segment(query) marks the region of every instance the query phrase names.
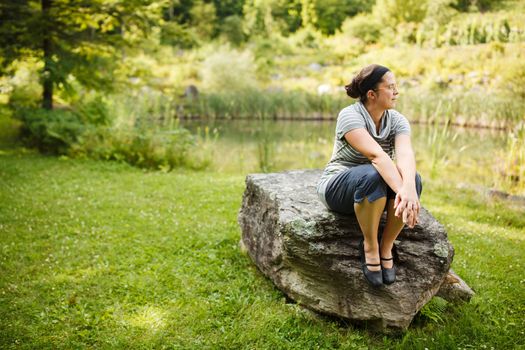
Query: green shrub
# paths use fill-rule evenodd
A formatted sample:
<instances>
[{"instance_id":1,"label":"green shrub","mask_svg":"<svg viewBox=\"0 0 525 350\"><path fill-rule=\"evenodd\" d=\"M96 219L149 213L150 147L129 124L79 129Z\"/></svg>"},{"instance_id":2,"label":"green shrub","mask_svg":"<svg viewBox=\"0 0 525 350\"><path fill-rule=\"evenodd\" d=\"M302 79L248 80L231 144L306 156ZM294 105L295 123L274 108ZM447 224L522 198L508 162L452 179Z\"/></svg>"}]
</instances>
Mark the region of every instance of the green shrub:
<instances>
[{"instance_id":1,"label":"green shrub","mask_svg":"<svg viewBox=\"0 0 525 350\"><path fill-rule=\"evenodd\" d=\"M101 125L107 126L111 124L111 118L107 99L100 94L93 93L86 96L80 100L72 107L75 111L80 117L83 123L96 126Z\"/></svg>"},{"instance_id":2,"label":"green shrub","mask_svg":"<svg viewBox=\"0 0 525 350\"><path fill-rule=\"evenodd\" d=\"M507 12L504 11L492 13L460 14L452 17L450 21L441 25L437 25L432 21L426 21L425 23L418 25L419 44L435 47L461 45L472 45L496 42L523 42L525 39L525 14L518 12Z\"/></svg>"},{"instance_id":3,"label":"green shrub","mask_svg":"<svg viewBox=\"0 0 525 350\"><path fill-rule=\"evenodd\" d=\"M375 43L379 41L381 35L381 31L382 27L380 22L376 18L376 17L370 14L361 14L351 18L345 20L342 26L341 30L344 35L353 37L361 39L364 43L370 44Z\"/></svg>"},{"instance_id":4,"label":"green shrub","mask_svg":"<svg viewBox=\"0 0 525 350\"><path fill-rule=\"evenodd\" d=\"M71 149L69 155L76 157L86 157L98 159L122 161L139 167L166 170L170 170L177 167L186 167L194 169L204 169L210 162L210 158L205 156L199 159L193 158L190 153L196 147L196 139L189 131L181 127L170 130L161 130L150 128L99 128L84 134Z\"/></svg>"},{"instance_id":5,"label":"green shrub","mask_svg":"<svg viewBox=\"0 0 525 350\"><path fill-rule=\"evenodd\" d=\"M251 87L256 86L255 71L256 69L253 56L250 51L239 51L231 49L226 45L217 48L208 54L202 63L201 73L202 79L206 87L210 91L240 91Z\"/></svg>"},{"instance_id":6,"label":"green shrub","mask_svg":"<svg viewBox=\"0 0 525 350\"><path fill-rule=\"evenodd\" d=\"M350 35L348 35L343 32L337 32L336 34L325 39L323 48L334 55L332 57L336 59L339 64L343 64L352 58L357 57L365 52L366 46L365 41Z\"/></svg>"},{"instance_id":7,"label":"green shrub","mask_svg":"<svg viewBox=\"0 0 525 350\"><path fill-rule=\"evenodd\" d=\"M176 115L174 99L170 97L149 89L143 89L139 92L126 95L116 95L111 97L111 104L107 98L94 96L75 106L80 112L90 115L91 119L85 121L87 125L94 126L85 131L70 148L68 154L74 157L88 157L98 159L122 161L143 168L170 170L176 167L185 167L195 169L204 169L210 162L209 154L205 152L201 153L196 152L207 143L180 126Z\"/></svg>"},{"instance_id":8,"label":"green shrub","mask_svg":"<svg viewBox=\"0 0 525 350\"><path fill-rule=\"evenodd\" d=\"M8 105L11 110L16 110L24 108L38 108L39 106L42 95L42 88L38 81L39 77L38 72L38 65L30 60L27 62L23 62L17 63L16 72L11 76L6 78L3 82L4 87L8 92Z\"/></svg>"},{"instance_id":9,"label":"green shrub","mask_svg":"<svg viewBox=\"0 0 525 350\"><path fill-rule=\"evenodd\" d=\"M232 15L225 18L222 23L220 27L220 32L229 42L235 46L239 46L243 42L246 40L246 36L243 30L242 25L242 18L236 15Z\"/></svg>"},{"instance_id":10,"label":"green shrub","mask_svg":"<svg viewBox=\"0 0 525 350\"><path fill-rule=\"evenodd\" d=\"M8 106L13 110L18 110L26 108L38 108L41 95L41 88L36 84L25 84L27 85L15 86L9 95L9 99Z\"/></svg>"},{"instance_id":11,"label":"green shrub","mask_svg":"<svg viewBox=\"0 0 525 350\"><path fill-rule=\"evenodd\" d=\"M189 30L182 25L176 22L168 22L161 27L161 34L160 39L162 44L167 45L183 48L189 48L197 46L198 41L195 35Z\"/></svg>"},{"instance_id":12,"label":"green shrub","mask_svg":"<svg viewBox=\"0 0 525 350\"><path fill-rule=\"evenodd\" d=\"M34 93L34 89L28 89L31 85L16 87L10 97L9 106L13 112L13 116L21 122L20 134L23 142L30 147L35 147L46 153L65 154L78 140L86 131L102 126L109 126L111 122L110 115L106 99L97 93L86 93L83 98L79 98L74 104L68 107L62 107L51 110L42 109L38 107L38 98Z\"/></svg>"},{"instance_id":13,"label":"green shrub","mask_svg":"<svg viewBox=\"0 0 525 350\"><path fill-rule=\"evenodd\" d=\"M516 60L510 62L505 68L502 73L502 79L500 83L500 87L505 91L508 91L511 95L517 99L521 99L521 103L525 103L525 62L522 60ZM525 57L521 58L524 59Z\"/></svg>"},{"instance_id":14,"label":"green shrub","mask_svg":"<svg viewBox=\"0 0 525 350\"><path fill-rule=\"evenodd\" d=\"M323 35L312 27L303 27L291 35L288 40L292 46L297 47L313 49L319 49L320 44L323 40Z\"/></svg>"},{"instance_id":15,"label":"green shrub","mask_svg":"<svg viewBox=\"0 0 525 350\"><path fill-rule=\"evenodd\" d=\"M42 152L68 155L74 157L87 157L99 159L123 161L138 167L168 170L178 167L186 167L194 169L204 169L210 162L210 150L206 148L209 142L207 138L202 139L194 136L178 124L177 116L174 112L174 103L172 99L164 95L150 91L142 91L142 93L135 95L105 97L96 93L84 93L84 97L75 99L74 104L66 109L47 110L36 108L19 108L14 111L14 116L21 121L21 136L26 145L37 148ZM205 151L199 153L199 148L205 147Z\"/></svg>"},{"instance_id":16,"label":"green shrub","mask_svg":"<svg viewBox=\"0 0 525 350\"><path fill-rule=\"evenodd\" d=\"M440 297L434 296L428 303L422 307L420 311L420 315L429 320L438 323L443 323L443 316L448 306L448 302L444 299Z\"/></svg>"},{"instance_id":17,"label":"green shrub","mask_svg":"<svg viewBox=\"0 0 525 350\"><path fill-rule=\"evenodd\" d=\"M419 23L425 19L428 4L427 1L415 0L377 0L372 10L372 14L384 25L394 28L399 24L408 22Z\"/></svg>"},{"instance_id":18,"label":"green shrub","mask_svg":"<svg viewBox=\"0 0 525 350\"><path fill-rule=\"evenodd\" d=\"M77 141L79 136L85 132L88 126L82 122L80 115L69 110L49 110L33 108L19 108L13 116L22 122L20 133L23 142L29 146L38 148L42 152L49 153L64 154Z\"/></svg>"}]
</instances>

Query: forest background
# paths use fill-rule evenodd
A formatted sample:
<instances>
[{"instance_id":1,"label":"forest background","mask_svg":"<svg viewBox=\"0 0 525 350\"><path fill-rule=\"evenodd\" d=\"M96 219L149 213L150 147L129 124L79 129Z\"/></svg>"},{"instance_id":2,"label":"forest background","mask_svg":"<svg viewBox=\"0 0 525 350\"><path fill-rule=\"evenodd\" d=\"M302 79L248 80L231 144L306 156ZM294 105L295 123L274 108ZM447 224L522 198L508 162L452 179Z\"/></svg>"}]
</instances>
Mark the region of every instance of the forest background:
<instances>
[{"instance_id":1,"label":"forest background","mask_svg":"<svg viewBox=\"0 0 525 350\"><path fill-rule=\"evenodd\" d=\"M374 62L388 66L395 72L401 91L400 109L411 121L432 124L469 126L507 130L509 139L496 171L504 177L489 184L516 193L522 193L524 171L523 138L525 66L525 5L523 1L458 0L364 1L359 0L159 1L42 1L3 2L0 12L2 33L0 95L3 111L21 122L21 136L26 144L46 152L96 158L123 160L140 166L167 169L179 166L202 169L211 163L205 145L195 146L197 138L179 125L180 118L199 117L206 119L334 119L340 109L349 103L342 88L361 67ZM271 169L259 159L260 170ZM267 145L263 145L260 158L265 158ZM437 141L453 135L438 135Z\"/></svg>"}]
</instances>

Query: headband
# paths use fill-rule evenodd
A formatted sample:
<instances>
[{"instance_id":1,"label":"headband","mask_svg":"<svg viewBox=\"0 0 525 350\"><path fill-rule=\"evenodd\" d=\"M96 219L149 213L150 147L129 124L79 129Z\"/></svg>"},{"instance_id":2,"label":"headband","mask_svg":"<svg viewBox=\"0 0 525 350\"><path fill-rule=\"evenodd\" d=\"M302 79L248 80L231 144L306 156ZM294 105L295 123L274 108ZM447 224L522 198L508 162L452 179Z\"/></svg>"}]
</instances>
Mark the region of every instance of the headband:
<instances>
[{"instance_id":1,"label":"headband","mask_svg":"<svg viewBox=\"0 0 525 350\"><path fill-rule=\"evenodd\" d=\"M362 83L359 90L360 90L361 94L365 94L370 90L372 90L374 86L378 83L386 72L391 71L387 68L379 65L375 68L370 76L365 80Z\"/></svg>"}]
</instances>

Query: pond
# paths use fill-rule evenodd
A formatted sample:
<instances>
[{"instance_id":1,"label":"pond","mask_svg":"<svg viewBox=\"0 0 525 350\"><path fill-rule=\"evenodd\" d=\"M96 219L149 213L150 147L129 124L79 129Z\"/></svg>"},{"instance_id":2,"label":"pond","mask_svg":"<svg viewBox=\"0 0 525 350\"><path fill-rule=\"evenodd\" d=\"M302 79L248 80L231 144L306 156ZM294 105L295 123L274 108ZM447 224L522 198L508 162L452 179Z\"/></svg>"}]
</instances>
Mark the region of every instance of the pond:
<instances>
[{"instance_id":1,"label":"pond","mask_svg":"<svg viewBox=\"0 0 525 350\"><path fill-rule=\"evenodd\" d=\"M182 125L198 135L201 151L210 154L212 169L222 172L241 174L311 168L324 168L332 153L335 121L281 121L219 120L211 121L200 120L196 121L184 121ZM507 155L507 134L502 131L448 127L443 125L436 126L412 124L412 142L416 156L417 168L424 178L496 188L516 193L518 187L509 180L508 172L505 167L508 162Z\"/></svg>"}]
</instances>

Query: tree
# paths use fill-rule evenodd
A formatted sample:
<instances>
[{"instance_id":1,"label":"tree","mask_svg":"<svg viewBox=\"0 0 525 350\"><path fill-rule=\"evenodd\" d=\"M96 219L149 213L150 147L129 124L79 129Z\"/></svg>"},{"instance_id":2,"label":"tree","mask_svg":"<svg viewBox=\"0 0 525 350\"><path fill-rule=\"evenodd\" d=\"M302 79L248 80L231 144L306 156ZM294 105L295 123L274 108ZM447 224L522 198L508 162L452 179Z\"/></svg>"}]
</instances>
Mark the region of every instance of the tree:
<instances>
[{"instance_id":1,"label":"tree","mask_svg":"<svg viewBox=\"0 0 525 350\"><path fill-rule=\"evenodd\" d=\"M191 25L200 37L204 39L210 39L214 33L216 21L216 9L213 3L206 3L201 0L196 0L190 12L191 16Z\"/></svg>"},{"instance_id":2,"label":"tree","mask_svg":"<svg viewBox=\"0 0 525 350\"><path fill-rule=\"evenodd\" d=\"M221 21L228 17L233 16L237 16L241 17L243 14L242 9L243 11L243 6L245 2L244 0L213 0L214 6L215 4L217 18Z\"/></svg>"},{"instance_id":3,"label":"tree","mask_svg":"<svg viewBox=\"0 0 525 350\"><path fill-rule=\"evenodd\" d=\"M399 23L409 23L407 22L419 23L424 20L427 12L428 0L377 0L373 10L374 15L381 20L381 22L394 29Z\"/></svg>"},{"instance_id":4,"label":"tree","mask_svg":"<svg viewBox=\"0 0 525 350\"><path fill-rule=\"evenodd\" d=\"M249 0L244 3L243 9L244 17L244 29L246 34L251 35L261 35L266 36L273 31L275 24L274 18L272 12L272 8L276 1L277 0Z\"/></svg>"},{"instance_id":5,"label":"tree","mask_svg":"<svg viewBox=\"0 0 525 350\"><path fill-rule=\"evenodd\" d=\"M301 0L301 14L302 26L305 27L315 26L316 25L318 20L317 15L317 13L315 7L315 1L313 0Z\"/></svg>"},{"instance_id":6,"label":"tree","mask_svg":"<svg viewBox=\"0 0 525 350\"><path fill-rule=\"evenodd\" d=\"M151 26L159 22L161 2L150 0L116 0L112 1L94 0L20 0L14 1L2 0L0 7L0 52L2 57L1 68L4 73L12 62L30 56L36 57L44 63L39 77L43 88L42 107L46 109L53 109L54 88L60 86L68 89L71 76L84 86L107 89L111 84L113 70L118 64L119 50L142 38Z\"/></svg>"},{"instance_id":7,"label":"tree","mask_svg":"<svg viewBox=\"0 0 525 350\"><path fill-rule=\"evenodd\" d=\"M258 35L267 36L271 33L275 32L279 32L286 35L297 30L301 27L302 19L302 4L303 0L245 0L243 8L243 12L244 30L247 35ZM305 14L307 17L311 11Z\"/></svg>"},{"instance_id":8,"label":"tree","mask_svg":"<svg viewBox=\"0 0 525 350\"><path fill-rule=\"evenodd\" d=\"M274 18L278 19L282 23L281 28L281 32L285 35L295 32L301 27L301 8L302 10L301 1L303 0L278 0L272 8L272 13Z\"/></svg>"},{"instance_id":9,"label":"tree","mask_svg":"<svg viewBox=\"0 0 525 350\"><path fill-rule=\"evenodd\" d=\"M359 13L368 12L372 9L374 2L365 0L316 0L315 7L317 18L316 27L324 34L334 34L336 30L340 29L342 24L346 18L355 16Z\"/></svg>"}]
</instances>

